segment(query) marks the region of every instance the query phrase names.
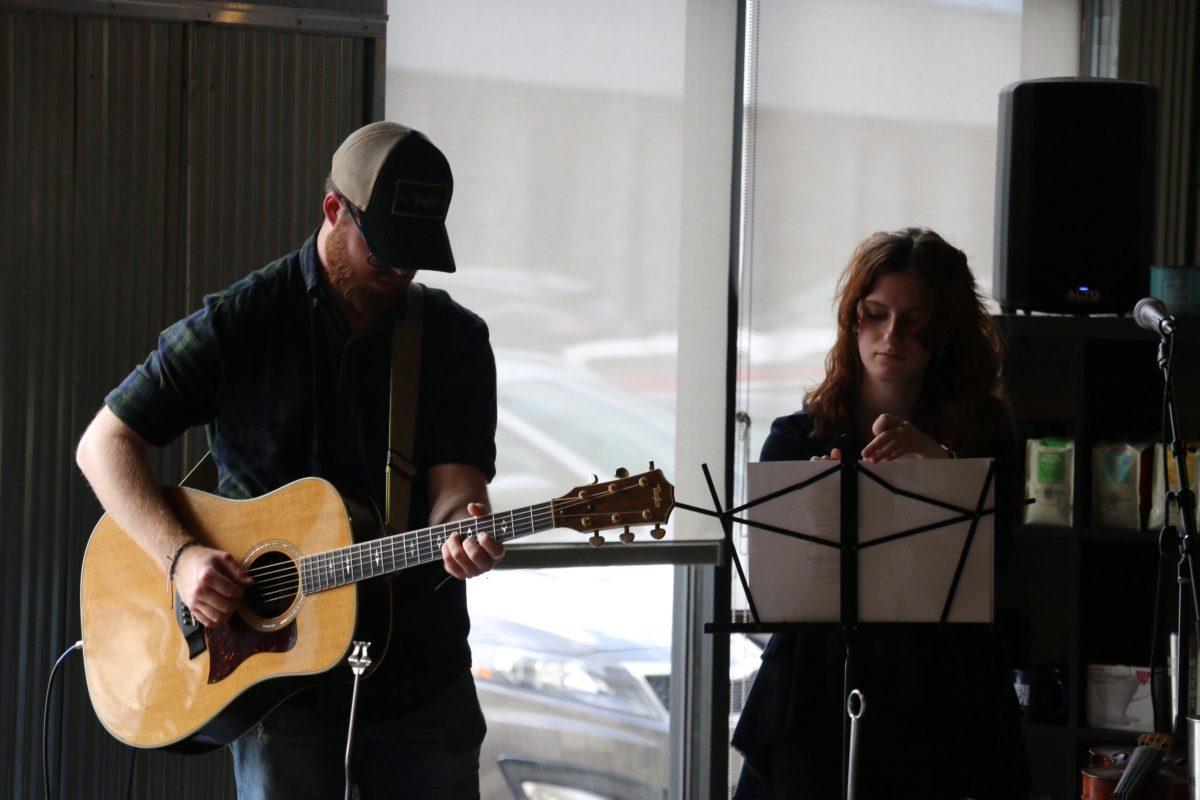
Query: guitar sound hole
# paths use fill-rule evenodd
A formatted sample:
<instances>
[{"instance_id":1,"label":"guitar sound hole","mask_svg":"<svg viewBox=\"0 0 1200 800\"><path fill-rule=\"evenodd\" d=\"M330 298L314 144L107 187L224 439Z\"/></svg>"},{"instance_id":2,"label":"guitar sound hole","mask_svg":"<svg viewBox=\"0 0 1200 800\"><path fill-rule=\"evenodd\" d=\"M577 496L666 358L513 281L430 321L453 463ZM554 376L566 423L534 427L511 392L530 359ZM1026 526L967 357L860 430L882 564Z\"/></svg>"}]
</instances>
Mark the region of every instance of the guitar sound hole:
<instances>
[{"instance_id":1,"label":"guitar sound hole","mask_svg":"<svg viewBox=\"0 0 1200 800\"><path fill-rule=\"evenodd\" d=\"M268 620L282 615L289 609L296 597L299 587L297 565L284 553L277 551L269 551L254 560L247 570L255 582L247 589L245 595L246 604L255 615Z\"/></svg>"}]
</instances>

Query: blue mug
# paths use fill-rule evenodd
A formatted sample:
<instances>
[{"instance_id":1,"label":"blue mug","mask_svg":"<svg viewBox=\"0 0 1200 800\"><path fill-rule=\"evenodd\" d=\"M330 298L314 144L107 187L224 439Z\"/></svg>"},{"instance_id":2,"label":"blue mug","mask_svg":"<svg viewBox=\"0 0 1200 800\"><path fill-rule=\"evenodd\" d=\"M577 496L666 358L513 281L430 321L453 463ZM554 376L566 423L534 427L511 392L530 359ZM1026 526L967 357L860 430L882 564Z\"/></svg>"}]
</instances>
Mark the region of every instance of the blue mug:
<instances>
[{"instance_id":1,"label":"blue mug","mask_svg":"<svg viewBox=\"0 0 1200 800\"><path fill-rule=\"evenodd\" d=\"M1054 723L1066 722L1069 699L1067 672L1063 666L1041 666L1021 669L1013 669L1011 673L1013 684L1020 708L1022 719L1033 722Z\"/></svg>"}]
</instances>

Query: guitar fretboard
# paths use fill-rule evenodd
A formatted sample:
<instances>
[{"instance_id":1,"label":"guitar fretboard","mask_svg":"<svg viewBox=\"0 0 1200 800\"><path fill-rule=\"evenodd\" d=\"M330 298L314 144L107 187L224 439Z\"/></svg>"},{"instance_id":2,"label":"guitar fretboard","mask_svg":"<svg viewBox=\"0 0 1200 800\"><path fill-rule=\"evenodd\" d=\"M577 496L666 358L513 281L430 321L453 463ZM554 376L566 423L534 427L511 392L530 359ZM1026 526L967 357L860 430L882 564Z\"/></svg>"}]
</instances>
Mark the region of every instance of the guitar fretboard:
<instances>
[{"instance_id":1,"label":"guitar fretboard","mask_svg":"<svg viewBox=\"0 0 1200 800\"><path fill-rule=\"evenodd\" d=\"M499 542L507 541L554 528L552 501L482 517L472 518L393 535L324 552L300 557L302 587L305 593L315 593L358 581L395 573L407 568L441 560L441 545L454 534L462 534L465 539L487 534Z\"/></svg>"}]
</instances>

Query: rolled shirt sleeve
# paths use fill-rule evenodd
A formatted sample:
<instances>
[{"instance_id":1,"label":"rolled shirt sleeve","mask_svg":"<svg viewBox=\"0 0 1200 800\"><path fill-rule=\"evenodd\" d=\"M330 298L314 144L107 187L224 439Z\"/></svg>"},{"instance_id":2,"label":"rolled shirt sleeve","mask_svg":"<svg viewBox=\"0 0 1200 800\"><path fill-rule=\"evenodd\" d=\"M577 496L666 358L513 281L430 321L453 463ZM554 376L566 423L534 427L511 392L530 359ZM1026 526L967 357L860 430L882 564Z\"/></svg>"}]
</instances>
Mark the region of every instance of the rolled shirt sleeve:
<instances>
[{"instance_id":1,"label":"rolled shirt sleeve","mask_svg":"<svg viewBox=\"0 0 1200 800\"><path fill-rule=\"evenodd\" d=\"M220 305L206 297L205 306L161 332L155 350L105 397L105 404L123 422L154 446L165 446L192 426L208 423L216 414L223 372L217 325Z\"/></svg>"}]
</instances>

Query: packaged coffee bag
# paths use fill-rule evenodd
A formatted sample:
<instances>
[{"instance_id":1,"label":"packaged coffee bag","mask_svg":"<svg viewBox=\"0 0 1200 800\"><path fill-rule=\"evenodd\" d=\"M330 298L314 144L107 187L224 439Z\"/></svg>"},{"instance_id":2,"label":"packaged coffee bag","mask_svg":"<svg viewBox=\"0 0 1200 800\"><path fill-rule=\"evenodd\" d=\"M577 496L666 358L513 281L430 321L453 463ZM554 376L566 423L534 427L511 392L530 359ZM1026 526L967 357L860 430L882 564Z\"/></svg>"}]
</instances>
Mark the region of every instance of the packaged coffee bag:
<instances>
[{"instance_id":1,"label":"packaged coffee bag","mask_svg":"<svg viewBox=\"0 0 1200 800\"><path fill-rule=\"evenodd\" d=\"M1095 526L1139 530L1143 528L1149 509L1152 470L1151 465L1152 448L1149 443L1134 443L1118 441L1101 441L1093 446L1092 474L1092 521Z\"/></svg>"},{"instance_id":2,"label":"packaged coffee bag","mask_svg":"<svg viewBox=\"0 0 1200 800\"><path fill-rule=\"evenodd\" d=\"M1031 524L1063 525L1070 526L1073 522L1073 467L1074 441L1063 438L1027 439L1026 448L1026 495L1035 499L1033 504L1025 507L1025 522Z\"/></svg>"},{"instance_id":3,"label":"packaged coffee bag","mask_svg":"<svg viewBox=\"0 0 1200 800\"><path fill-rule=\"evenodd\" d=\"M1178 472L1173 454L1167 449L1167 469L1165 477L1163 471L1163 444L1157 443L1154 448L1153 459L1153 481L1151 490L1150 507L1147 528L1156 532L1163 526L1165 519L1165 496L1167 483L1169 479L1170 490L1176 491L1180 488ZM1186 461L1189 480L1194 492L1200 482L1200 478L1197 474L1195 458L1195 453L1188 451ZM1173 508L1173 521L1178 522L1176 512Z\"/></svg>"}]
</instances>

